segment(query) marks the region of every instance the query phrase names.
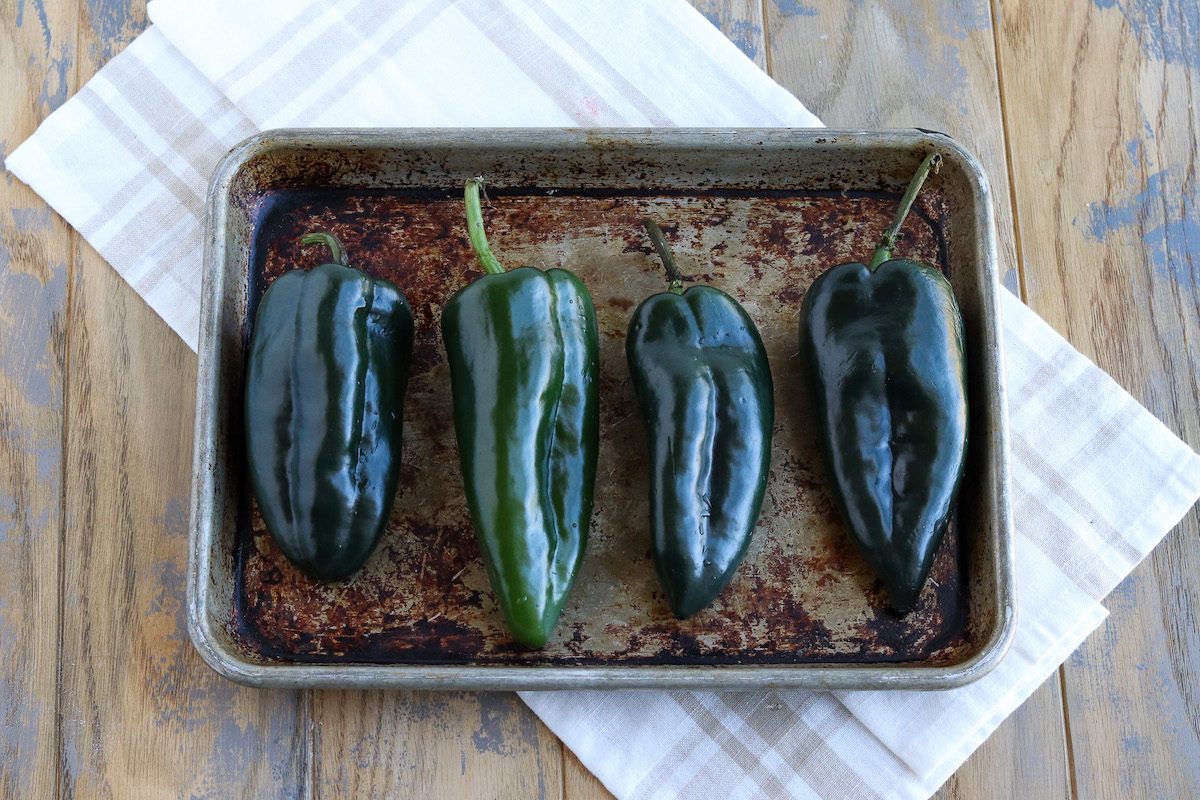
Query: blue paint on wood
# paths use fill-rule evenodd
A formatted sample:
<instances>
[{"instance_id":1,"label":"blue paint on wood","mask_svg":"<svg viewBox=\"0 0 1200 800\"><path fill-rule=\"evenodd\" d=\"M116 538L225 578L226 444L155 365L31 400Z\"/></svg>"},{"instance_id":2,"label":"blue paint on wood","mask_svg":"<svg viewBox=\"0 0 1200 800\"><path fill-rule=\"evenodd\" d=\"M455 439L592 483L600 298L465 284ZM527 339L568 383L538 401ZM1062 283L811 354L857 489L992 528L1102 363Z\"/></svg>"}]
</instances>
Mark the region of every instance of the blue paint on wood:
<instances>
[{"instance_id":1,"label":"blue paint on wood","mask_svg":"<svg viewBox=\"0 0 1200 800\"><path fill-rule=\"evenodd\" d=\"M39 534L51 536L55 533L47 529L50 521L51 508L43 507L37 514L33 513L27 499L13 496L0 496L0 544L8 544L11 535L13 545L24 548L32 537ZM38 457L39 463L38 474L41 474L41 462L43 455L40 451ZM57 467L57 450L50 456Z\"/></svg>"},{"instance_id":2,"label":"blue paint on wood","mask_svg":"<svg viewBox=\"0 0 1200 800\"><path fill-rule=\"evenodd\" d=\"M972 31L983 31L990 30L992 26L991 4L982 0L952 0L952 2L944 2L939 5L938 19L943 30L959 39L966 39ZM913 14L918 10L913 7Z\"/></svg>"},{"instance_id":3,"label":"blue paint on wood","mask_svg":"<svg viewBox=\"0 0 1200 800\"><path fill-rule=\"evenodd\" d=\"M73 54L69 47L61 46L57 56L50 59L50 63L45 69L41 92L36 100L43 114L47 115L58 109L67 100L69 87L69 77L73 64Z\"/></svg>"},{"instance_id":4,"label":"blue paint on wood","mask_svg":"<svg viewBox=\"0 0 1200 800\"><path fill-rule=\"evenodd\" d=\"M87 0L88 16L92 28L98 41L93 45L93 57L100 62L105 62L110 59L144 28L143 20L134 16L133 10L136 5L125 0Z\"/></svg>"},{"instance_id":5,"label":"blue paint on wood","mask_svg":"<svg viewBox=\"0 0 1200 800\"><path fill-rule=\"evenodd\" d=\"M146 581L153 591L144 615L161 621L144 626L143 631L154 631L145 663L148 698L155 714L150 721L171 731L171 741L193 742L203 750L196 762L202 766L190 780L190 796L203 800L242 795L252 780L267 786L270 796L297 796L304 781L301 724L296 692L260 692L243 688L215 674L202 663L192 647L186 627L185 572L182 558L158 562L155 574ZM167 501L155 524L172 539L179 539L186 531L186 502L179 497ZM66 740L67 748L80 757L79 743Z\"/></svg>"},{"instance_id":6,"label":"blue paint on wood","mask_svg":"<svg viewBox=\"0 0 1200 800\"><path fill-rule=\"evenodd\" d=\"M58 355L51 342L65 306L67 269L64 263L53 267L49 280L43 283L38 277L13 269L11 252L0 243L0 343L0 370L21 392L24 399L32 405L44 408L60 408L62 388L56 373Z\"/></svg>"},{"instance_id":7,"label":"blue paint on wood","mask_svg":"<svg viewBox=\"0 0 1200 800\"><path fill-rule=\"evenodd\" d=\"M942 32L957 41L966 41L973 32L991 30L991 10L986 0L951 0L940 4L936 16L931 18L925 5L913 0L897 0L888 6L900 40L904 42L903 62L894 65L894 70L906 70L908 79L924 87L925 93L942 97L955 104L960 113L968 115L967 94L969 83L969 73L962 61L960 46L949 41L936 46L930 32L932 26L939 26Z\"/></svg>"},{"instance_id":8,"label":"blue paint on wood","mask_svg":"<svg viewBox=\"0 0 1200 800\"><path fill-rule=\"evenodd\" d=\"M14 527L19 515L19 504L17 498L7 495L0 495L0 545L7 544L9 537L9 533ZM3 630L2 618L0 618L0 631ZM3 595L0 595L0 602L3 602ZM6 641L15 641L15 637Z\"/></svg>"},{"instance_id":9,"label":"blue paint on wood","mask_svg":"<svg viewBox=\"0 0 1200 800\"><path fill-rule=\"evenodd\" d=\"M22 233L36 233L48 231L52 225L52 213L48 205L29 208L12 208L11 213L15 229Z\"/></svg>"},{"instance_id":10,"label":"blue paint on wood","mask_svg":"<svg viewBox=\"0 0 1200 800\"><path fill-rule=\"evenodd\" d=\"M1193 286L1200 263L1200 191L1181 168L1169 168L1153 172L1146 180L1145 189L1132 197L1112 203L1102 201L1092 205L1087 213L1076 218L1073 224L1084 227L1087 237L1114 245L1130 244L1133 237L1139 239L1149 256L1155 278L1168 279L1189 287Z\"/></svg>"},{"instance_id":11,"label":"blue paint on wood","mask_svg":"<svg viewBox=\"0 0 1200 800\"><path fill-rule=\"evenodd\" d=\"M188 535L189 509L189 498L185 497L170 498L166 503L164 514L159 519L162 530L169 539L186 539Z\"/></svg>"},{"instance_id":12,"label":"blue paint on wood","mask_svg":"<svg viewBox=\"0 0 1200 800\"><path fill-rule=\"evenodd\" d=\"M776 5L780 13L786 17L804 16L809 17L814 17L819 15L819 9L807 5L799 0L777 0Z\"/></svg>"},{"instance_id":13,"label":"blue paint on wood","mask_svg":"<svg viewBox=\"0 0 1200 800\"><path fill-rule=\"evenodd\" d=\"M48 21L48 17L43 0L31 0L41 26L46 48L46 53L48 56L51 46L51 34ZM26 0L19 0L18 5L17 14L15 22L17 27L22 27L24 22L24 11L26 4Z\"/></svg>"},{"instance_id":14,"label":"blue paint on wood","mask_svg":"<svg viewBox=\"0 0 1200 800\"><path fill-rule=\"evenodd\" d=\"M747 20L736 19L727 25L718 11L711 9L700 9L706 19L715 27L722 31L747 57L753 60L759 54L759 44L762 40L763 34L761 26L754 24Z\"/></svg>"},{"instance_id":15,"label":"blue paint on wood","mask_svg":"<svg viewBox=\"0 0 1200 800\"><path fill-rule=\"evenodd\" d=\"M1122 761L1119 777L1122 797L1177 797L1162 785L1158 770L1144 766L1144 761L1155 756L1155 747L1167 746L1173 755L1172 761L1189 787L1188 797L1200 797L1200 760L1194 723L1194 686L1185 679L1194 673L1189 669L1179 669L1169 654L1173 651L1184 659L1194 659L1195 649L1169 642L1165 629L1158 625L1143 626L1142 630L1147 638L1132 648L1127 640L1130 631L1120 621L1134 617L1159 620L1174 619L1168 610L1158 608L1156 592L1136 569L1121 582L1105 600L1112 613L1102 641L1098 646L1081 648L1081 657L1072 659L1074 664L1102 679L1132 667L1136 682L1135 695L1126 697L1127 690L1114 690L1107 698L1098 691L1090 700L1090 706L1111 705L1114 709L1094 709L1117 722L1116 734L1120 739L1129 758ZM1128 655L1132 649L1133 663L1115 664L1114 654ZM1146 779L1152 782L1150 786L1141 785Z\"/></svg>"},{"instance_id":16,"label":"blue paint on wood","mask_svg":"<svg viewBox=\"0 0 1200 800\"><path fill-rule=\"evenodd\" d=\"M505 733L505 727L512 714L511 706L504 694L488 692L479 694L480 722L478 729L472 734L472 741L478 753L504 753L509 751Z\"/></svg>"},{"instance_id":17,"label":"blue paint on wood","mask_svg":"<svg viewBox=\"0 0 1200 800\"><path fill-rule=\"evenodd\" d=\"M66 265L51 266L48 281L17 270L17 261L7 245L22 248L21 262L36 262L38 253L24 253L21 224L36 228L41 224L36 214L22 216L23 209L14 209L15 232L5 225L0 243L0 377L10 393L6 402L47 409L47 420L61 413L61 362L53 340L65 302ZM12 568L27 560L38 537L54 539L59 534L51 525L51 512L56 506L43 502L35 504L32 496L35 485L50 484L49 496L57 496L54 483L58 478L60 447L56 431L46 431L16 407L0 409L0 445L18 455L4 481L12 494L0 495L0 563ZM41 726L53 716L42 709L42 699L30 693L30 671L17 663L19 647L35 630L9 609L9 599L0 594L0 705L0 783L18 796L32 796L34 773L39 766L37 743L49 733ZM39 614L36 595L23 593L18 581L16 599L26 620Z\"/></svg>"},{"instance_id":18,"label":"blue paint on wood","mask_svg":"<svg viewBox=\"0 0 1200 800\"><path fill-rule=\"evenodd\" d=\"M49 715L44 715L39 698L31 694L18 676L20 671L13 666L18 656L14 643L23 642L21 631L17 624L8 622L7 600L0 594L0 640L6 660L4 668L0 670L0 789L9 789L14 797L32 797L34 772L39 765L37 746L40 737L50 733L41 729L43 717L49 722Z\"/></svg>"},{"instance_id":19,"label":"blue paint on wood","mask_svg":"<svg viewBox=\"0 0 1200 800\"><path fill-rule=\"evenodd\" d=\"M1136 139L1126 143L1126 149L1131 161L1135 165L1139 165L1142 163L1144 156L1142 149L1142 143L1140 139Z\"/></svg>"},{"instance_id":20,"label":"blue paint on wood","mask_svg":"<svg viewBox=\"0 0 1200 800\"><path fill-rule=\"evenodd\" d=\"M1016 268L1009 268L1004 275L1003 282L1004 286L1011 292L1019 296L1020 294L1019 276Z\"/></svg>"},{"instance_id":21,"label":"blue paint on wood","mask_svg":"<svg viewBox=\"0 0 1200 800\"><path fill-rule=\"evenodd\" d=\"M762 41L763 37L762 27L747 20L735 20L729 27L728 36L739 49L751 60L755 59L759 53L759 45Z\"/></svg>"},{"instance_id":22,"label":"blue paint on wood","mask_svg":"<svg viewBox=\"0 0 1200 800\"><path fill-rule=\"evenodd\" d=\"M532 712L527 709L511 693L485 692L477 695L480 711L480 725L472 735L472 740L477 752L505 755L528 751L537 747L537 731ZM514 728L517 735L514 741L509 739Z\"/></svg>"},{"instance_id":23,"label":"blue paint on wood","mask_svg":"<svg viewBox=\"0 0 1200 800\"><path fill-rule=\"evenodd\" d=\"M1102 9L1118 8L1126 19L1146 56L1172 63L1182 64L1191 69L1200 69L1200 5L1193 0L1094 0L1095 5Z\"/></svg>"}]
</instances>

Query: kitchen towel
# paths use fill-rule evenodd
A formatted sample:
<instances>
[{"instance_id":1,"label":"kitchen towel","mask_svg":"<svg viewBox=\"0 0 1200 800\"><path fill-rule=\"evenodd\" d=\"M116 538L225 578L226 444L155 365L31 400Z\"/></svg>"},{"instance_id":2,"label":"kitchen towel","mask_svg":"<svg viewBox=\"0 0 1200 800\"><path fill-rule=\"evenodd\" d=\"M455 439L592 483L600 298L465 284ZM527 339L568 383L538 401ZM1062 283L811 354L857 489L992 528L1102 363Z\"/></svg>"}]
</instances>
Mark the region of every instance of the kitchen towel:
<instances>
[{"instance_id":1,"label":"kitchen towel","mask_svg":"<svg viewBox=\"0 0 1200 800\"><path fill-rule=\"evenodd\" d=\"M261 129L286 126L815 126L821 124L683 0L589 2L525 0L310 1L305 3L153 0L148 9L154 25L107 65L5 160L8 170L31 186L93 245L192 347L197 340L205 190L212 169L232 145ZM604 692L522 693L524 700L619 798L926 797L1104 620L1103 598L1200 497L1200 458L1016 299L1004 292L1004 331L1010 398L1019 621L1012 649L994 672L972 686L945 692L608 693Z\"/></svg>"}]
</instances>

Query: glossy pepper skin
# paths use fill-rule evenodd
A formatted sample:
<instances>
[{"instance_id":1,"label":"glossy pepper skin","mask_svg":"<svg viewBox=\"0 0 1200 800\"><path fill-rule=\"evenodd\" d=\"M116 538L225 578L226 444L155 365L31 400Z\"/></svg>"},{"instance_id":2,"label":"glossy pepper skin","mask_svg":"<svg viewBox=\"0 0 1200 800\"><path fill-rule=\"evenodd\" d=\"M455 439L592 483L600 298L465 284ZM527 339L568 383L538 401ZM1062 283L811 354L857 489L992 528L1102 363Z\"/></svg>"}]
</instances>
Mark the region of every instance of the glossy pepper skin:
<instances>
[{"instance_id":1,"label":"glossy pepper skin","mask_svg":"<svg viewBox=\"0 0 1200 800\"><path fill-rule=\"evenodd\" d=\"M467 184L469 229L487 275L456 292L443 309L442 330L451 374L455 430L469 511L492 587L512 635L523 646L535 649L544 646L556 623L584 556L592 508L598 446L598 335L592 299L579 278L567 270L524 267L505 272L486 247L478 198L479 183Z\"/></svg>"},{"instance_id":2,"label":"glossy pepper skin","mask_svg":"<svg viewBox=\"0 0 1200 800\"><path fill-rule=\"evenodd\" d=\"M822 274L809 288L801 307L800 342L830 487L844 522L870 567L884 584L893 610L904 614L915 606L951 517L963 475L968 433L968 412L963 322L950 284L938 270L910 260L888 260L898 230L912 198L908 197L871 264L844 263ZM924 165L909 193L914 197L929 168ZM937 166L933 155L926 164Z\"/></svg>"},{"instance_id":3,"label":"glossy pepper skin","mask_svg":"<svg viewBox=\"0 0 1200 800\"><path fill-rule=\"evenodd\" d=\"M692 286L684 292L669 250L658 226L649 220L645 223L671 277L671 290L648 297L638 306L631 320L626 341L627 359L646 426L650 457L650 530L655 569L674 615L684 619L709 605L731 579L747 549L760 512L768 475L774 416L772 380L767 356L758 331L742 307L730 296L711 286Z\"/></svg>"},{"instance_id":4,"label":"glossy pepper skin","mask_svg":"<svg viewBox=\"0 0 1200 800\"><path fill-rule=\"evenodd\" d=\"M345 579L365 564L385 529L399 477L404 392L413 337L413 316L406 298L396 286L340 263L327 263L310 270L295 269L275 279L260 301L249 346L245 388L245 435L251 484L268 531L287 558L309 576L326 582ZM308 234L301 242L330 244L336 261L345 261L340 243L328 234Z\"/></svg>"}]
</instances>

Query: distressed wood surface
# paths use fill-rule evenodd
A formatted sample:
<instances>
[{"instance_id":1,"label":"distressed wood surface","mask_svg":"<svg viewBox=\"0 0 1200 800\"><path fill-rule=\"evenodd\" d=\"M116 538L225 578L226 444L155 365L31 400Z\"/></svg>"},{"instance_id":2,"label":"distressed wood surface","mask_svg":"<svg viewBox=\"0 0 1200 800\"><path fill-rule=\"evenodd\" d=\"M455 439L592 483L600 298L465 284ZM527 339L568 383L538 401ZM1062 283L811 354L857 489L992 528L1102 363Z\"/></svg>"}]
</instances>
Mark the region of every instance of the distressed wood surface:
<instances>
[{"instance_id":1,"label":"distressed wood surface","mask_svg":"<svg viewBox=\"0 0 1200 800\"><path fill-rule=\"evenodd\" d=\"M56 682L58 661L60 545L68 307L71 230L27 187L6 174L0 184L0 362L0 732L0 797L53 797L58 779L58 748L56 740ZM76 87L72 63L76 28L73 6L65 4L37 14L6 4L0 7L0 126L0 151L6 151L33 131Z\"/></svg>"},{"instance_id":2,"label":"distressed wood surface","mask_svg":"<svg viewBox=\"0 0 1200 800\"><path fill-rule=\"evenodd\" d=\"M1066 3L1006 2L1000 5L998 38L1024 276L1028 303L1192 446L1200 446L1200 208L1200 106L1200 4L1151 0L1091 0ZM1200 529L1194 510L1106 600L1111 618L1063 667L1063 682L1076 789L1079 797L1200 797Z\"/></svg>"},{"instance_id":3,"label":"distressed wood surface","mask_svg":"<svg viewBox=\"0 0 1200 800\"><path fill-rule=\"evenodd\" d=\"M0 797L527 797L596 800L612 797L514 695L488 693L258 692L225 683L202 664L187 639L182 608L195 358L119 277L33 193L6 173L0 217L0 527L0 741ZM831 126L926 127L952 134L980 157L994 186L1006 283L1192 445L1200 445L1200 296L1200 185L1197 181L1200 10L1181 0L1081 0L1045 5L1019 0L856 0L691 0L695 7ZM939 798L1200 796L1200 701L1195 688L1200 645L1200 549L1194 512L1110 598L1111 620L946 783ZM144 0L18 0L0 6L0 151L8 152L146 25Z\"/></svg>"},{"instance_id":4,"label":"distressed wood surface","mask_svg":"<svg viewBox=\"0 0 1200 800\"><path fill-rule=\"evenodd\" d=\"M563 755L566 751L514 693L368 691L364 692L316 692L313 711L316 734L315 796L322 798L405 797L451 800L462 798L555 798L561 796Z\"/></svg>"}]
</instances>

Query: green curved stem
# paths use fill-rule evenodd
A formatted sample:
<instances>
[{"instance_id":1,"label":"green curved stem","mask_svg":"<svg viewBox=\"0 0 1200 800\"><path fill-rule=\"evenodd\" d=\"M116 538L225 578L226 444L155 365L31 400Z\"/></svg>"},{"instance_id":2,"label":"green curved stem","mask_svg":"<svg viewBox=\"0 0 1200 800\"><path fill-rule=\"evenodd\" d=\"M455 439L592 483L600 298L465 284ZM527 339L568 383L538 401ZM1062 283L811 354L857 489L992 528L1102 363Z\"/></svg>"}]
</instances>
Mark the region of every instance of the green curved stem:
<instances>
[{"instance_id":1,"label":"green curved stem","mask_svg":"<svg viewBox=\"0 0 1200 800\"><path fill-rule=\"evenodd\" d=\"M483 181L479 178L472 178L465 183L465 194L468 234L473 247L486 274L490 275L504 273L505 269L491 252L487 240L482 217L482 212L480 200L480 191Z\"/></svg>"},{"instance_id":2,"label":"green curved stem","mask_svg":"<svg viewBox=\"0 0 1200 800\"><path fill-rule=\"evenodd\" d=\"M342 243L333 235L327 232L311 232L303 235L300 241L302 245L326 244L331 250L333 263L337 263L344 266L349 266L348 256Z\"/></svg>"},{"instance_id":3,"label":"green curved stem","mask_svg":"<svg viewBox=\"0 0 1200 800\"><path fill-rule=\"evenodd\" d=\"M669 282L669 292L678 295L683 293L683 280L678 271L674 255L660 227L652 220L644 217L643 224L666 270Z\"/></svg>"},{"instance_id":4,"label":"green curved stem","mask_svg":"<svg viewBox=\"0 0 1200 800\"><path fill-rule=\"evenodd\" d=\"M899 231L919 192L930 172L937 172L942 160L941 155L935 152L926 157L916 171L901 200L899 208L889 228L884 232L868 266L872 272L880 265L891 258L900 235Z\"/></svg>"}]
</instances>

